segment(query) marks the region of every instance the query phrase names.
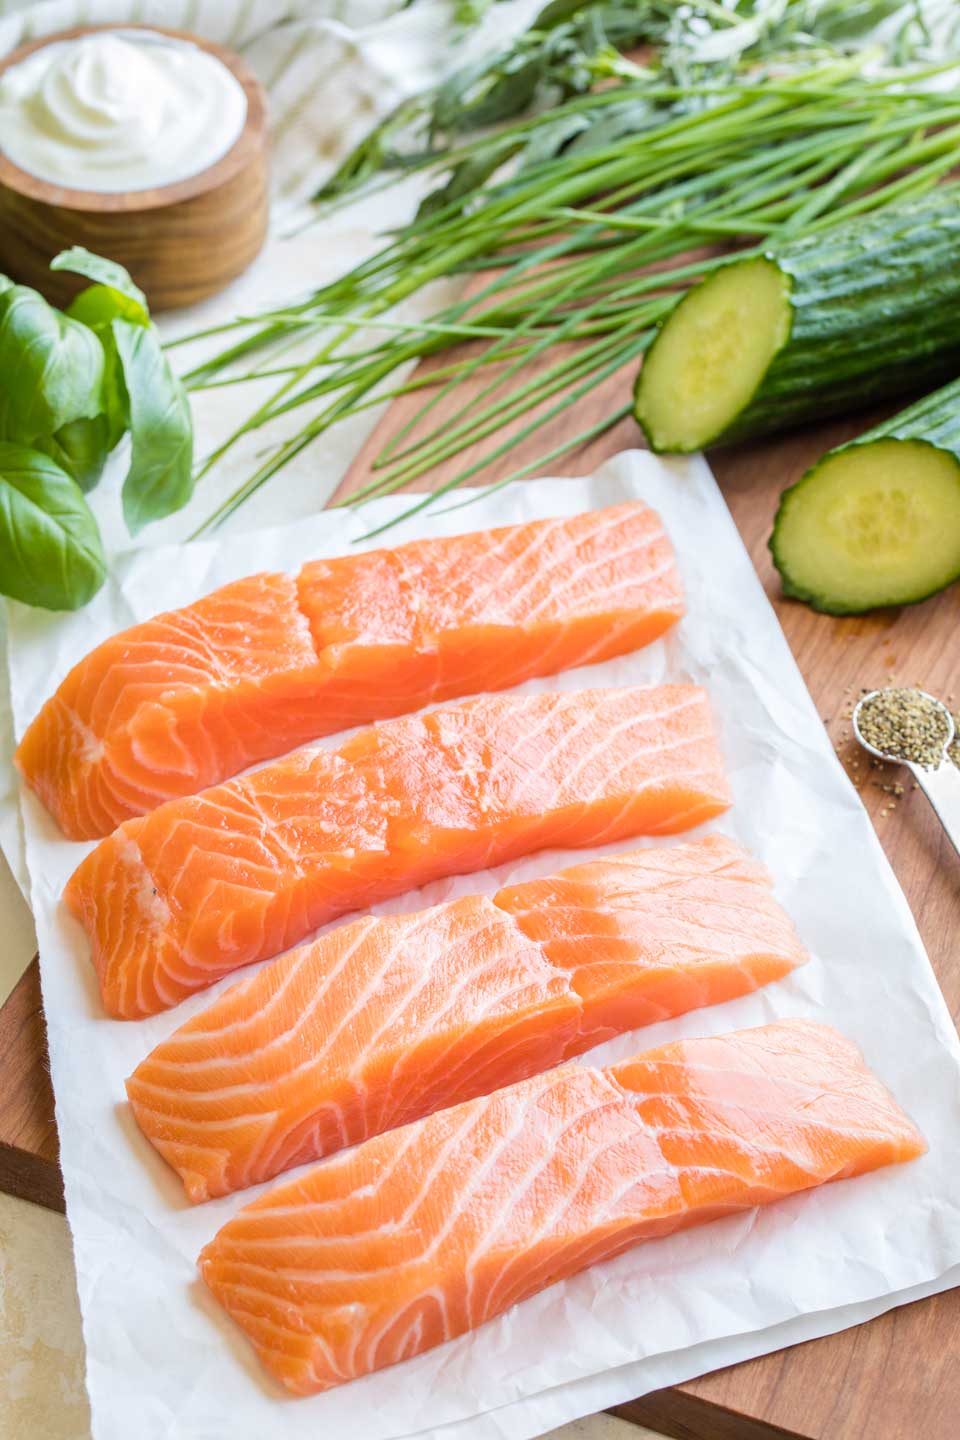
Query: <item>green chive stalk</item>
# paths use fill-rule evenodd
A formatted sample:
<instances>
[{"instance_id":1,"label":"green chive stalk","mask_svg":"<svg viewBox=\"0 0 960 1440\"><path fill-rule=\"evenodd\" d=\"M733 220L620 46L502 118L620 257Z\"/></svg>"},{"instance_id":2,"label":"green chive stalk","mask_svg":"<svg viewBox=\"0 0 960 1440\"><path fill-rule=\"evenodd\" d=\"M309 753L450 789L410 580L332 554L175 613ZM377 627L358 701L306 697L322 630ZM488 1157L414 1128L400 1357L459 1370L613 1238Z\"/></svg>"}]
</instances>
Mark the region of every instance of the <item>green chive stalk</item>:
<instances>
[{"instance_id":1,"label":"green chive stalk","mask_svg":"<svg viewBox=\"0 0 960 1440\"><path fill-rule=\"evenodd\" d=\"M573 109L579 119L610 115L611 93L625 106L634 98L662 106L660 123L635 130L600 132L595 147L552 155L423 211L377 253L306 299L224 327L225 346L186 377L196 388L261 379L275 370L276 388L206 463L215 464L242 436L283 415L304 414L299 430L271 451L197 533L218 525L293 458L339 422L393 395L426 395L417 414L374 460L372 479L349 503L392 492L480 447L439 489L442 494L482 473L640 356L676 295L726 258L734 247L746 254L783 236L816 233L867 210L881 209L948 181L960 140L960 101L928 87L931 69L869 77L867 55L824 62L800 74L755 76L750 83L651 86L648 76L516 123L526 140ZM450 275L464 278L464 293L420 322L398 319L395 307ZM621 420L629 407L613 403L607 416L513 472L510 479L543 467ZM456 423L433 424L436 406L475 377L483 380L460 405ZM504 131L444 157L455 165L504 140ZM315 347L303 361L277 365L285 348L306 343ZM408 374L424 358L435 363L428 376ZM406 515L432 502L429 494L414 501Z\"/></svg>"}]
</instances>

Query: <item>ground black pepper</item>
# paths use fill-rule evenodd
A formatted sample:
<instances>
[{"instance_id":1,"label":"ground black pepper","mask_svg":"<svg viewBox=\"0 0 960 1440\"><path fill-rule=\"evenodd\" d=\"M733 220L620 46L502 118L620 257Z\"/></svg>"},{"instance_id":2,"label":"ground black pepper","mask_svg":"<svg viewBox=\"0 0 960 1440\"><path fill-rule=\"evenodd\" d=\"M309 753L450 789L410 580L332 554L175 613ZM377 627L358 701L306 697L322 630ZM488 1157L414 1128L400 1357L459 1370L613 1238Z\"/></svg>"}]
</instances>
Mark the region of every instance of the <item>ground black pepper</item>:
<instances>
[{"instance_id":1,"label":"ground black pepper","mask_svg":"<svg viewBox=\"0 0 960 1440\"><path fill-rule=\"evenodd\" d=\"M903 688L889 688L878 691L863 702L858 712L857 721L860 734L866 742L884 754L928 768L934 768L942 761L949 728L943 707L919 690Z\"/></svg>"},{"instance_id":2,"label":"ground black pepper","mask_svg":"<svg viewBox=\"0 0 960 1440\"><path fill-rule=\"evenodd\" d=\"M954 713L953 716L955 728L955 738L948 748L947 753L948 759L956 766L960 769L960 713Z\"/></svg>"}]
</instances>

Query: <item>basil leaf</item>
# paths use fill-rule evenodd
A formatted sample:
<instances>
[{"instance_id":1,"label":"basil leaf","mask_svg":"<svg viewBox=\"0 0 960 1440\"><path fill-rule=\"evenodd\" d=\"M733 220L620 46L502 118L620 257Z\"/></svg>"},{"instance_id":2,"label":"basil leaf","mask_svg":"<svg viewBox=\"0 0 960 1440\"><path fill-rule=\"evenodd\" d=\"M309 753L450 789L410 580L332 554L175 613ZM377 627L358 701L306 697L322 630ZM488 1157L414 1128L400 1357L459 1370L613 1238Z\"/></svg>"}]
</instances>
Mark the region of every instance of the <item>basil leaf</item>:
<instances>
[{"instance_id":1,"label":"basil leaf","mask_svg":"<svg viewBox=\"0 0 960 1440\"><path fill-rule=\"evenodd\" d=\"M114 320L121 319L147 329L151 324L147 310L134 299L113 286L96 284L81 292L69 306L66 314L93 329L102 343L105 354L102 407L108 422L108 449L112 450L130 427L129 401L115 339L111 326ZM68 251L65 255L74 255L77 251ZM113 263L104 261L104 267Z\"/></svg>"},{"instance_id":2,"label":"basil leaf","mask_svg":"<svg viewBox=\"0 0 960 1440\"><path fill-rule=\"evenodd\" d=\"M124 319L115 319L111 326L129 401L129 425L132 442L132 457L122 494L124 516L130 532L134 534L148 522L170 514L185 505L193 492L193 443L191 411L184 387L171 370L155 330L142 328Z\"/></svg>"},{"instance_id":3,"label":"basil leaf","mask_svg":"<svg viewBox=\"0 0 960 1440\"><path fill-rule=\"evenodd\" d=\"M13 288L14 282L8 277L6 275L0 274L0 297L9 290Z\"/></svg>"},{"instance_id":4,"label":"basil leaf","mask_svg":"<svg viewBox=\"0 0 960 1440\"><path fill-rule=\"evenodd\" d=\"M83 276L95 282L97 286L108 288L118 292L131 301L149 318L148 305L145 294L135 284L126 269L117 263L93 253L82 247L76 246L58 254L50 263L50 268L57 271L66 271Z\"/></svg>"},{"instance_id":5,"label":"basil leaf","mask_svg":"<svg viewBox=\"0 0 960 1440\"><path fill-rule=\"evenodd\" d=\"M48 437L73 420L93 417L100 411L104 366L104 349L93 331L55 310L34 290L14 284L0 296L0 438L30 444L37 439Z\"/></svg>"},{"instance_id":6,"label":"basil leaf","mask_svg":"<svg viewBox=\"0 0 960 1440\"><path fill-rule=\"evenodd\" d=\"M103 387L103 410L108 422L108 449L112 450L129 428L129 400L125 384L121 363L112 329L108 326L97 331L103 345L105 360Z\"/></svg>"},{"instance_id":7,"label":"basil leaf","mask_svg":"<svg viewBox=\"0 0 960 1440\"><path fill-rule=\"evenodd\" d=\"M50 268L81 274L96 282L76 296L67 309L67 314L101 334L117 317L145 327L151 324L146 296L134 283L126 270L117 263L96 255L80 247L73 247L54 258Z\"/></svg>"},{"instance_id":8,"label":"basil leaf","mask_svg":"<svg viewBox=\"0 0 960 1440\"><path fill-rule=\"evenodd\" d=\"M67 308L67 315L99 332L117 318L123 318L145 327L151 323L146 307L114 287L98 284L86 288L77 295Z\"/></svg>"},{"instance_id":9,"label":"basil leaf","mask_svg":"<svg viewBox=\"0 0 960 1440\"><path fill-rule=\"evenodd\" d=\"M106 575L106 562L97 523L76 483L46 455L17 444L0 441L0 592L28 604L55 610L80 608L102 585Z\"/></svg>"},{"instance_id":10,"label":"basil leaf","mask_svg":"<svg viewBox=\"0 0 960 1440\"><path fill-rule=\"evenodd\" d=\"M105 413L96 417L79 419L63 427L47 441L37 443L38 448L55 460L77 483L84 492L92 490L100 480L110 448L110 423Z\"/></svg>"}]
</instances>

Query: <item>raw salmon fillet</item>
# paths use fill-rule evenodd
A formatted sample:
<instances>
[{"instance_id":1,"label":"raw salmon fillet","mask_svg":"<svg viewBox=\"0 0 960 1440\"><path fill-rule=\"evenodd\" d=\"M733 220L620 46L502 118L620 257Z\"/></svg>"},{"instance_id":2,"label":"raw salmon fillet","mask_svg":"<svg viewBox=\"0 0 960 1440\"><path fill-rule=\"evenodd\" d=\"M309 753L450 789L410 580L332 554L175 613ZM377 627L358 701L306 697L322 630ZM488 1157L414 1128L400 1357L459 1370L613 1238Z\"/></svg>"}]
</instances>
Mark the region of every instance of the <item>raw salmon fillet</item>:
<instances>
[{"instance_id":1,"label":"raw salmon fillet","mask_svg":"<svg viewBox=\"0 0 960 1440\"><path fill-rule=\"evenodd\" d=\"M74 668L29 728L16 754L19 768L70 839L98 838L165 801L198 791L318 737L452 697L513 686L520 681L628 652L654 640L683 612L682 589L670 543L655 512L638 502L594 512L309 563L295 576L266 572L230 584L186 608L161 615L106 640Z\"/></svg>"},{"instance_id":2,"label":"raw salmon fillet","mask_svg":"<svg viewBox=\"0 0 960 1440\"><path fill-rule=\"evenodd\" d=\"M772 896L767 872L733 842L719 835L691 843L615 856L501 890L491 898L471 895L416 914L358 920L301 947L232 988L155 1049L127 1081L127 1093L142 1131L180 1176L195 1203L264 1181L289 1168L549 1068L615 1035L685 1011L737 997L783 976L807 957L794 929Z\"/></svg>"},{"instance_id":3,"label":"raw salmon fillet","mask_svg":"<svg viewBox=\"0 0 960 1440\"><path fill-rule=\"evenodd\" d=\"M581 847L641 834L667 834L690 828L727 808L730 799L705 694L699 687L684 685L484 697L380 724L356 734L335 752L311 747L246 776L192 797L169 802L147 816L127 822L86 857L67 884L65 903L88 931L105 1007L119 1019L156 1013L243 965L277 954L335 917L442 877L481 869L548 846Z\"/></svg>"},{"instance_id":4,"label":"raw salmon fillet","mask_svg":"<svg viewBox=\"0 0 960 1440\"><path fill-rule=\"evenodd\" d=\"M562 1067L367 1141L260 1197L226 1224L198 1258L201 1273L217 1298L248 1335L265 1367L291 1391L305 1396L431 1349L482 1324L552 1284L638 1243L833 1181L917 1157L926 1149L921 1136L846 1038L826 1026L795 1020L716 1037L671 1043L609 1069Z\"/></svg>"}]
</instances>

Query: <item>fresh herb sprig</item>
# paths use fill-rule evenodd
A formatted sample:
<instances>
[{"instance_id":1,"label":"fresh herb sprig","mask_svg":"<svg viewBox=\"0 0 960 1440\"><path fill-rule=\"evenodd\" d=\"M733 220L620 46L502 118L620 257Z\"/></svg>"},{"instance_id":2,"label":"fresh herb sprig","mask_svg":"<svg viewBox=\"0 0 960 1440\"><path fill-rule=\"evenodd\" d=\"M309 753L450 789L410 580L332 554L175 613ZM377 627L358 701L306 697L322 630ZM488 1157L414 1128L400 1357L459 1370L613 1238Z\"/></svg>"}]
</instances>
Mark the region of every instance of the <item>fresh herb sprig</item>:
<instances>
[{"instance_id":1,"label":"fresh herb sprig","mask_svg":"<svg viewBox=\"0 0 960 1440\"><path fill-rule=\"evenodd\" d=\"M98 526L84 495L99 482L109 454L128 432L132 452L122 491L123 513L131 533L185 505L193 490L193 438L190 405L182 382L174 376L150 318L146 298L121 266L76 247L55 257L51 268L75 273L93 281L62 313L37 292L0 275L0 489L0 593L47 609L75 609L85 604L102 585L108 570Z\"/></svg>"},{"instance_id":2,"label":"fresh herb sprig","mask_svg":"<svg viewBox=\"0 0 960 1440\"><path fill-rule=\"evenodd\" d=\"M276 375L276 390L206 462L213 465L244 434L305 408L308 417L207 520L204 530L221 522L294 457L340 420L396 395L426 394L418 413L374 459L372 478L353 500L389 493L444 465L460 463L440 493L477 476L561 416L580 398L638 359L678 292L725 258L704 248L769 244L780 235L814 233L861 211L892 205L939 182L955 165L960 129L960 101L930 88L931 70L865 73L873 57L863 53L788 74L762 72L745 81L678 86L642 79L574 98L556 111L519 120L508 132L533 151L539 137L586 117L594 143L568 146L484 186L480 194L452 197L399 232L382 250L305 301L236 323L237 339L191 373L188 383L205 387ZM396 320L393 307L450 274L473 278L465 296L417 323ZM630 408L614 401L600 419L513 470L510 479L538 470L619 421ZM438 402L476 376L485 382L463 400L455 424L433 422ZM276 363L293 338L314 346L307 361ZM431 373L404 379L411 362L432 358ZM454 158L460 164L492 140L461 145ZM354 337L359 328L377 335L357 354ZM451 358L443 353L472 335L475 344ZM642 127L629 107L657 118ZM413 502L408 514L431 502L429 496Z\"/></svg>"},{"instance_id":3,"label":"fresh herb sprig","mask_svg":"<svg viewBox=\"0 0 960 1440\"><path fill-rule=\"evenodd\" d=\"M694 87L672 103L698 107L697 86L705 81L728 81L740 68L771 60L812 62L831 54L854 53L865 44L880 43L889 59L899 64L939 57L960 45L960 17L954 0L548 0L525 32L471 60L432 88L408 98L367 135L314 197L321 215L384 178L438 168L447 159L451 173L424 203L429 210L449 198L476 192L503 163L516 157L518 166L577 143L595 143L588 133L591 123L608 124L607 117L581 112L574 120L537 132L537 144L529 154L510 132L459 161L455 154L463 139L495 125L550 108L618 78L647 78L658 86ZM494 0L453 12L465 26L476 24ZM632 62L623 52L650 46L656 55L649 68ZM642 113L634 99L631 110L614 122L650 124L651 113Z\"/></svg>"}]
</instances>

